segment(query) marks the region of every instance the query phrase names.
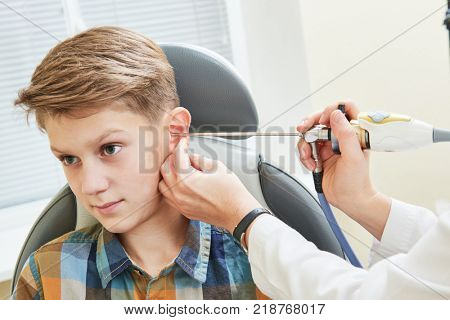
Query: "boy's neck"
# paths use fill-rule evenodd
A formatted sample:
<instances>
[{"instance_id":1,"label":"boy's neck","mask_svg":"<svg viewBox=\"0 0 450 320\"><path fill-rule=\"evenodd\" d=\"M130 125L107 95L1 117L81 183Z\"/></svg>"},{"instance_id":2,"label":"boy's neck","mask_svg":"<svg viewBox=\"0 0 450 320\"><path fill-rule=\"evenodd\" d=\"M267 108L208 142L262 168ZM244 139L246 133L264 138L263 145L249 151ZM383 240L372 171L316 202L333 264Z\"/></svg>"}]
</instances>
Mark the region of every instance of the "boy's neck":
<instances>
[{"instance_id":1,"label":"boy's neck","mask_svg":"<svg viewBox=\"0 0 450 320\"><path fill-rule=\"evenodd\" d=\"M132 230L118 235L123 247L134 262L152 276L158 275L161 270L177 257L186 239L186 234L189 220L181 214L174 208L170 206L163 200L161 204L149 219Z\"/></svg>"}]
</instances>

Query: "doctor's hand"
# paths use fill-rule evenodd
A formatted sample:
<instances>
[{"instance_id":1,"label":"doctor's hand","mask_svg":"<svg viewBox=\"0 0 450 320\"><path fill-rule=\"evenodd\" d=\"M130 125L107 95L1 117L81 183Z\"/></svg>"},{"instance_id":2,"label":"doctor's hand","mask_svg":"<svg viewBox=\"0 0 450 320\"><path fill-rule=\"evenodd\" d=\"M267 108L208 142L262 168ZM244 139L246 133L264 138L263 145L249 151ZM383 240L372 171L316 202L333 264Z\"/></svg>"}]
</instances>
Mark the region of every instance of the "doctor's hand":
<instances>
[{"instance_id":1,"label":"doctor's hand","mask_svg":"<svg viewBox=\"0 0 450 320\"><path fill-rule=\"evenodd\" d=\"M296 129L300 132L305 132L314 125L319 124L330 126L339 143L341 155L334 154L330 142L326 142L319 145L320 155L323 161L323 180L322 184L325 196L332 205L338 208L373 234L377 239L381 239L390 209L391 199L375 190L369 175L369 151L362 151L356 135L349 122L341 111L337 110L339 104L334 104L323 111L315 113L304 120ZM312 158L310 145L302 139L298 145L301 161L304 166L310 170L314 170L316 164ZM344 107L351 119L356 119L359 111L354 104L347 102Z\"/></svg>"},{"instance_id":2,"label":"doctor's hand","mask_svg":"<svg viewBox=\"0 0 450 320\"><path fill-rule=\"evenodd\" d=\"M236 175L229 170L222 162L188 153L187 138L181 138L174 153L170 155L160 168L162 179L159 184L159 190L169 204L176 208L189 219L200 220L216 226L224 228L232 233L236 226L248 212L261 206L245 187Z\"/></svg>"}]
</instances>

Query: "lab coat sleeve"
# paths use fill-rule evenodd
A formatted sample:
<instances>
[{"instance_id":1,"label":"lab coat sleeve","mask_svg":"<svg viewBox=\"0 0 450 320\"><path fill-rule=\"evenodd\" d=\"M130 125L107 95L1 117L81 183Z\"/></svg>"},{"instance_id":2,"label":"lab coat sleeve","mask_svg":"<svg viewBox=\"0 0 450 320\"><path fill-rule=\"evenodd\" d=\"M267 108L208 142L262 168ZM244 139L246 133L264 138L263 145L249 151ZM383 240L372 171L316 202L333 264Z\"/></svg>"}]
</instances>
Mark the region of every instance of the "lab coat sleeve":
<instances>
[{"instance_id":1,"label":"lab coat sleeve","mask_svg":"<svg viewBox=\"0 0 450 320\"><path fill-rule=\"evenodd\" d=\"M374 239L370 254L369 262L369 266L374 264L383 259L398 253L407 253L413 245L437 222L437 218L434 213L427 209L409 204L392 198L391 209L381 240Z\"/></svg>"},{"instance_id":2,"label":"lab coat sleeve","mask_svg":"<svg viewBox=\"0 0 450 320\"><path fill-rule=\"evenodd\" d=\"M263 293L274 299L373 299L426 298L435 299L450 298L450 252L447 247L450 242L450 214L444 214L440 219L411 249L407 254L402 253L383 260L367 270L354 267L344 260L332 254L318 250L315 245L305 239L297 232L273 216L265 215L258 218L252 228L249 237L249 258L255 283Z\"/></svg>"}]
</instances>

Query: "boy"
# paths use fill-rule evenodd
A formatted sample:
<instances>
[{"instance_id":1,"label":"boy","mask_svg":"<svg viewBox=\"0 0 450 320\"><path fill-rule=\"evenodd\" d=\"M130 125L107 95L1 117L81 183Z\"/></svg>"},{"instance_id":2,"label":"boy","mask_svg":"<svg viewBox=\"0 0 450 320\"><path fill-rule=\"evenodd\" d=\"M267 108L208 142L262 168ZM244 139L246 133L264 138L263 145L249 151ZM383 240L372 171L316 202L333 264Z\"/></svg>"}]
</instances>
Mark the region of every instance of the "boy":
<instances>
[{"instance_id":1,"label":"boy","mask_svg":"<svg viewBox=\"0 0 450 320\"><path fill-rule=\"evenodd\" d=\"M248 299L265 298L254 285L247 257L230 234L205 223L188 220L165 201L158 189L161 165L177 146L180 136L171 133L187 132L191 121L189 112L179 104L173 71L162 50L148 38L128 30L116 27L99 27L84 32L59 44L50 51L35 71L29 87L21 91L15 105L24 105L28 115L34 112L40 129L47 133L53 153L62 163L68 183L79 201L101 224L66 234L45 245L32 254L22 272L13 296L17 299ZM143 147L150 151L140 160Z\"/></svg>"}]
</instances>

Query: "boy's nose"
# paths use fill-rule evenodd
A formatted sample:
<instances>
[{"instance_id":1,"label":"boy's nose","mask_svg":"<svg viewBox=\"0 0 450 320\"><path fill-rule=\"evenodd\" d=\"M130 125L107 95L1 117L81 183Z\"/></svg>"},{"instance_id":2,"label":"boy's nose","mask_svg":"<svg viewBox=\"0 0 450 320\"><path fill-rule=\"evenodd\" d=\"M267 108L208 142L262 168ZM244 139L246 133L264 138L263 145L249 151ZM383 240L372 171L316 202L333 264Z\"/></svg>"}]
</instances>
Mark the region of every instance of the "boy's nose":
<instances>
[{"instance_id":1,"label":"boy's nose","mask_svg":"<svg viewBox=\"0 0 450 320\"><path fill-rule=\"evenodd\" d=\"M83 194L90 195L96 195L103 192L107 190L109 185L108 180L106 176L100 166L91 165L87 166L86 164L83 168L81 190Z\"/></svg>"}]
</instances>

